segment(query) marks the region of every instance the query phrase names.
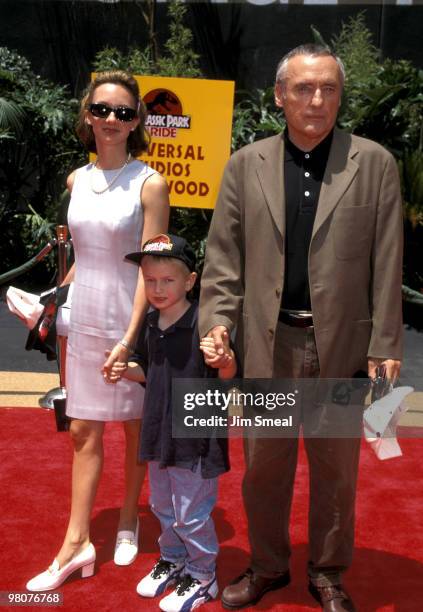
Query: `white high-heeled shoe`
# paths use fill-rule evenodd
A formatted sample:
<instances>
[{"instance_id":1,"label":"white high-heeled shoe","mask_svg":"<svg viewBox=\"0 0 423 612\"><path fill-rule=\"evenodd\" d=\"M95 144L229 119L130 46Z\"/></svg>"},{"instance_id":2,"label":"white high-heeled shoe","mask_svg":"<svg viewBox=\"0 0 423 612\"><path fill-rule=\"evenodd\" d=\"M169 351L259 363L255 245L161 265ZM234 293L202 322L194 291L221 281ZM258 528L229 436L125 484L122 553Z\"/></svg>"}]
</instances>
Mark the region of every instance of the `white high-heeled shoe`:
<instances>
[{"instance_id":1,"label":"white high-heeled shoe","mask_svg":"<svg viewBox=\"0 0 423 612\"><path fill-rule=\"evenodd\" d=\"M94 573L96 554L94 546L90 543L83 551L74 557L66 564L61 569L56 558L50 567L45 571L30 580L26 586L26 590L36 592L53 590L57 588L66 580L68 576L79 569L81 569L81 574L82 578L91 577Z\"/></svg>"},{"instance_id":2,"label":"white high-heeled shoe","mask_svg":"<svg viewBox=\"0 0 423 612\"><path fill-rule=\"evenodd\" d=\"M118 531L115 548L114 559L115 564L121 566L130 565L135 559L138 553L139 523L139 519L137 518L135 533L132 531L124 530Z\"/></svg>"}]
</instances>

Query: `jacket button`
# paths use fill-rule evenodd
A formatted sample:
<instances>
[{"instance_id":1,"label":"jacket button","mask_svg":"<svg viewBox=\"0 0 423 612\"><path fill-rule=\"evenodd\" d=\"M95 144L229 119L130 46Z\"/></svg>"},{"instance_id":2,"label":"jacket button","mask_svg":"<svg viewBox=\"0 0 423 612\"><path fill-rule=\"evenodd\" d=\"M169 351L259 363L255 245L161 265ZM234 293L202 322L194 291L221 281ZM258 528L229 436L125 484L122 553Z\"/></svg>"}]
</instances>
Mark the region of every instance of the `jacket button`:
<instances>
[{"instance_id":1,"label":"jacket button","mask_svg":"<svg viewBox=\"0 0 423 612\"><path fill-rule=\"evenodd\" d=\"M273 336L274 334L274 329L269 329L268 331L270 336Z\"/></svg>"}]
</instances>

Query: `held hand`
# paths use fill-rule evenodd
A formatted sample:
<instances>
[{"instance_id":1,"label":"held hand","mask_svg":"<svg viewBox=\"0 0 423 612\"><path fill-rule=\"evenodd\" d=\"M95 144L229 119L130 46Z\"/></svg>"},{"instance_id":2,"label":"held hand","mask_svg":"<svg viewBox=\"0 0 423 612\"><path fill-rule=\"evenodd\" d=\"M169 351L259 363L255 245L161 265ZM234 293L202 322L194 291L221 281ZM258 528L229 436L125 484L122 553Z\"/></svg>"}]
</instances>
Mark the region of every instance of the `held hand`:
<instances>
[{"instance_id":1,"label":"held hand","mask_svg":"<svg viewBox=\"0 0 423 612\"><path fill-rule=\"evenodd\" d=\"M376 368L381 365L384 365L386 370L386 377L393 385L399 376L401 367L401 361L397 360L389 359L381 359L369 357L368 360L368 374L369 378L374 379L376 376Z\"/></svg>"},{"instance_id":2,"label":"held hand","mask_svg":"<svg viewBox=\"0 0 423 612\"><path fill-rule=\"evenodd\" d=\"M118 343L111 351L105 351L106 360L102 368L104 380L109 383L116 383L121 377L127 368L127 363L129 355L129 350Z\"/></svg>"},{"instance_id":3,"label":"held hand","mask_svg":"<svg viewBox=\"0 0 423 612\"><path fill-rule=\"evenodd\" d=\"M229 367L233 359L229 343L229 332L225 326L216 326L210 330L206 338L203 338L200 343L200 348L205 354L205 360L208 366L219 369ZM201 347L204 342L204 349Z\"/></svg>"},{"instance_id":4,"label":"held hand","mask_svg":"<svg viewBox=\"0 0 423 612\"><path fill-rule=\"evenodd\" d=\"M208 332L207 337L214 340L215 349L218 355L224 355L229 348L229 334L228 329L224 326L215 326Z\"/></svg>"},{"instance_id":5,"label":"held hand","mask_svg":"<svg viewBox=\"0 0 423 612\"><path fill-rule=\"evenodd\" d=\"M200 340L200 350L203 352L205 360L207 364L207 359L211 359L215 358L217 355L214 339L210 337L205 337Z\"/></svg>"},{"instance_id":6,"label":"held hand","mask_svg":"<svg viewBox=\"0 0 423 612\"><path fill-rule=\"evenodd\" d=\"M236 367L234 364L234 355L233 351L229 347L229 353L224 355L222 360L222 356L217 355L215 347L213 338L205 337L200 342L200 349L203 353L205 362L208 366L216 368L220 370L224 369L226 370L230 368L231 372ZM225 364L222 366L214 364L224 363ZM234 376L232 373L230 377Z\"/></svg>"}]
</instances>

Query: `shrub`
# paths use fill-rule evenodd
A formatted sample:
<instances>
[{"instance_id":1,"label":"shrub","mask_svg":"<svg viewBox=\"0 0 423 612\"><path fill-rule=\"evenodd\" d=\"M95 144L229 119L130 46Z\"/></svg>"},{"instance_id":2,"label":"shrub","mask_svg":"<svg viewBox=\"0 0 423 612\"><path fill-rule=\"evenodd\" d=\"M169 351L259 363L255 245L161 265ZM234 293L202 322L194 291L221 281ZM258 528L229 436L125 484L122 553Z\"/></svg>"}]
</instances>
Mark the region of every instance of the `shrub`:
<instances>
[{"instance_id":1,"label":"shrub","mask_svg":"<svg viewBox=\"0 0 423 612\"><path fill-rule=\"evenodd\" d=\"M18 54L5 48L0 48L0 221L2 228L2 240L0 244L0 255L3 272L16 267L34 255L51 238L52 230L57 218L57 203L64 188L65 177L83 158L83 151L74 133L74 122L77 102L69 96L67 88L47 82L32 72L29 62ZM38 267L37 271L28 277L28 281L45 277L47 269ZM52 256L48 261L52 270Z\"/></svg>"}]
</instances>

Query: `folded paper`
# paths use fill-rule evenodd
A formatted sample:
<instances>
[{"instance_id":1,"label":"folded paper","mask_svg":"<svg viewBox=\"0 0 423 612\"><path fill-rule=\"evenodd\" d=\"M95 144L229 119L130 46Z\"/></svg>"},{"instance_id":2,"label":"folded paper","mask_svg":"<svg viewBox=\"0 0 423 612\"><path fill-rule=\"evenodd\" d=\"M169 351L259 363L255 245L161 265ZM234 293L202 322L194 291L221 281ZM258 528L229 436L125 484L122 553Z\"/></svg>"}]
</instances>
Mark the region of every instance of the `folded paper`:
<instances>
[{"instance_id":1,"label":"folded paper","mask_svg":"<svg viewBox=\"0 0 423 612\"><path fill-rule=\"evenodd\" d=\"M410 386L402 386L393 389L387 394L374 402L365 410L363 415L364 433L366 439L374 451L377 457L381 460L397 457L403 455L396 437L396 428L401 417L406 411L408 407L403 404L404 398L414 391L414 388Z\"/></svg>"},{"instance_id":2,"label":"folded paper","mask_svg":"<svg viewBox=\"0 0 423 612\"><path fill-rule=\"evenodd\" d=\"M31 330L33 329L38 321L40 316L44 309L44 305L40 303L40 296L26 292L18 288L10 286L6 294L7 305L10 311L14 314Z\"/></svg>"}]
</instances>

